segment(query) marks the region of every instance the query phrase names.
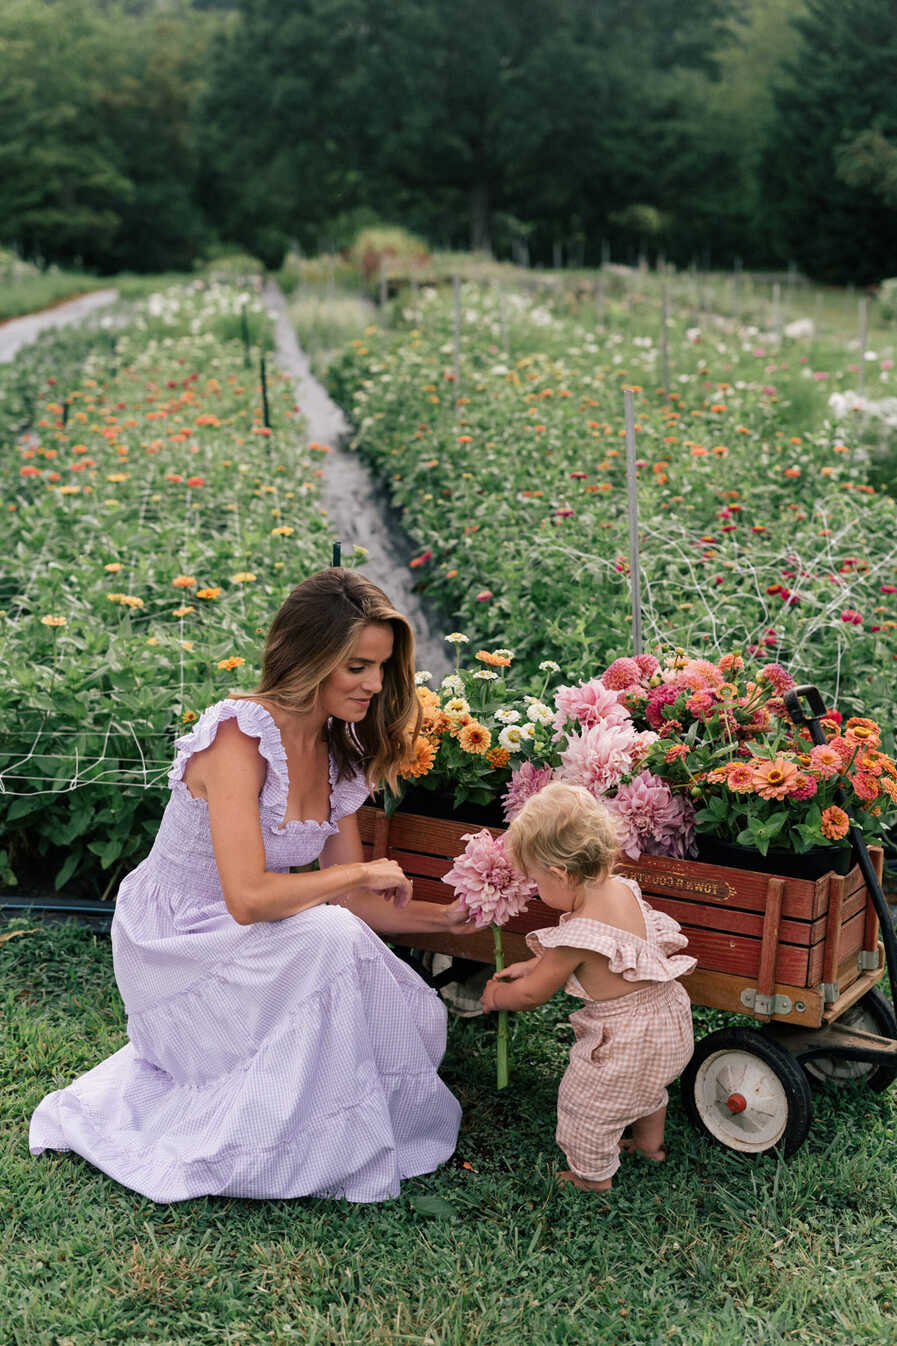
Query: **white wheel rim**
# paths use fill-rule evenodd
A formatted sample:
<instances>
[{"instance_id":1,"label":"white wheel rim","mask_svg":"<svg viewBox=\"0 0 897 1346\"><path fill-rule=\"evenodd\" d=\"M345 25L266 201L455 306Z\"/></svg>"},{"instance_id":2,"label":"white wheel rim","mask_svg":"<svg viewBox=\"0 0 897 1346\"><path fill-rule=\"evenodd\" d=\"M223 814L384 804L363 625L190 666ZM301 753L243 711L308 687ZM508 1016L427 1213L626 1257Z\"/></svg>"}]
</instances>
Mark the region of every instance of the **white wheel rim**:
<instances>
[{"instance_id":1,"label":"white wheel rim","mask_svg":"<svg viewBox=\"0 0 897 1346\"><path fill-rule=\"evenodd\" d=\"M874 1063L834 1056L811 1058L804 1063L804 1068L809 1075L822 1082L836 1083L865 1079L876 1069ZM881 1028L874 1016L857 1004L842 1015L836 1022L846 1027L852 1027L877 1035L881 1033Z\"/></svg>"},{"instance_id":2,"label":"white wheel rim","mask_svg":"<svg viewBox=\"0 0 897 1346\"><path fill-rule=\"evenodd\" d=\"M744 1152L759 1153L772 1148L784 1135L789 1119L789 1102L784 1086L774 1069L763 1059L748 1051L725 1049L712 1054L698 1067L694 1087L695 1104L702 1121L712 1136L727 1147ZM729 1100L735 1100L738 1107L743 1100L744 1110L733 1111Z\"/></svg>"}]
</instances>

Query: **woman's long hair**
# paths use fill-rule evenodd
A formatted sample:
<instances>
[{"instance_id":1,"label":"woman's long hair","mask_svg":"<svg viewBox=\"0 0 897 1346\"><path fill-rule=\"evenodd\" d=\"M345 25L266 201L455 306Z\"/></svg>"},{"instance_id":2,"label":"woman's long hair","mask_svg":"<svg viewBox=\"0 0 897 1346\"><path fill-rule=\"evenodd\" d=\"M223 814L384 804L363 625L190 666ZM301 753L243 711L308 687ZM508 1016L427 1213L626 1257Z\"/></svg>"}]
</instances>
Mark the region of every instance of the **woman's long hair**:
<instances>
[{"instance_id":1,"label":"woman's long hair","mask_svg":"<svg viewBox=\"0 0 897 1346\"><path fill-rule=\"evenodd\" d=\"M334 567L315 573L293 589L276 614L266 638L260 684L250 693L233 693L234 698L261 697L282 709L302 715L315 710L323 682L341 664L347 661L364 628L373 622L391 625L394 638L393 653L384 668L382 689L372 700L363 721L353 724L333 718L329 723L328 740L341 778L361 765L372 788L396 788L399 770L419 729L422 716L415 690L413 629L381 589L357 571Z\"/></svg>"}]
</instances>

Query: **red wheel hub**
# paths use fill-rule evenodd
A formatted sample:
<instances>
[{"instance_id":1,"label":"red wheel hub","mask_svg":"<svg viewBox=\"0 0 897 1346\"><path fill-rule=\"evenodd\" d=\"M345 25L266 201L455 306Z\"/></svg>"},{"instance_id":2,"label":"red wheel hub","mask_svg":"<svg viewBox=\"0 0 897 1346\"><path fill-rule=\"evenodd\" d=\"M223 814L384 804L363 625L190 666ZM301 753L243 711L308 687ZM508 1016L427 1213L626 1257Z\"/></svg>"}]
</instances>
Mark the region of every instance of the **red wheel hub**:
<instances>
[{"instance_id":1,"label":"red wheel hub","mask_svg":"<svg viewBox=\"0 0 897 1346\"><path fill-rule=\"evenodd\" d=\"M732 1114L737 1114L743 1112L747 1106L747 1102L743 1095L739 1093L732 1093L727 1100L727 1106Z\"/></svg>"}]
</instances>

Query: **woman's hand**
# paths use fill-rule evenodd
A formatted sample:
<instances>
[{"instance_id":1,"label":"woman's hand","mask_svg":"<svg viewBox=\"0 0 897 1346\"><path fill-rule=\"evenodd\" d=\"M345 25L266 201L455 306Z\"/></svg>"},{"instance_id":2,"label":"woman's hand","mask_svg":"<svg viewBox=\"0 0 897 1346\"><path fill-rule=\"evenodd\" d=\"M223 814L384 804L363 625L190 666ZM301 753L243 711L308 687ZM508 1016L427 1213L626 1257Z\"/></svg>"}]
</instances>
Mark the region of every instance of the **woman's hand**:
<instances>
[{"instance_id":1,"label":"woman's hand","mask_svg":"<svg viewBox=\"0 0 897 1346\"><path fill-rule=\"evenodd\" d=\"M412 898L412 884L396 861L380 858L360 865L360 875L357 886L371 892L388 901L392 901L396 908L405 908Z\"/></svg>"},{"instance_id":2,"label":"woman's hand","mask_svg":"<svg viewBox=\"0 0 897 1346\"><path fill-rule=\"evenodd\" d=\"M458 899L450 904L440 907L437 913L438 929L457 935L467 935L475 933L480 927L471 919L462 899Z\"/></svg>"},{"instance_id":3,"label":"woman's hand","mask_svg":"<svg viewBox=\"0 0 897 1346\"><path fill-rule=\"evenodd\" d=\"M536 957L531 959L511 964L494 974L494 980L514 981L530 974L535 968L540 958Z\"/></svg>"}]
</instances>

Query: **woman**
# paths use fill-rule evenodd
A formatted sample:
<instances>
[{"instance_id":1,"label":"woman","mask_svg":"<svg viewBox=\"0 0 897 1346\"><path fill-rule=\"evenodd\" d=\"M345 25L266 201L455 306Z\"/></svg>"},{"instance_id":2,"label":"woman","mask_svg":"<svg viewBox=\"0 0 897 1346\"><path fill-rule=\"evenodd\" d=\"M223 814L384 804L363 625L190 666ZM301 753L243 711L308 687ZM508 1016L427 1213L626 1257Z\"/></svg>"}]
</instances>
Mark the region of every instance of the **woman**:
<instances>
[{"instance_id":1,"label":"woman","mask_svg":"<svg viewBox=\"0 0 897 1346\"><path fill-rule=\"evenodd\" d=\"M259 687L211 706L184 738L169 777L172 790L151 854L121 883L112 928L114 969L128 1016L129 1044L69 1086L44 1098L31 1119L30 1149L74 1150L123 1184L161 1203L209 1194L245 1197L337 1196L362 1203L397 1195L401 1179L429 1172L452 1155L461 1108L436 1073L445 1048L446 1011L438 997L372 933L470 929L461 908L411 900L411 886L397 863L382 858L365 863L355 813L373 786L395 783L416 719L412 630L381 590L356 572L335 568L311 576L288 596L269 630ZM289 872L318 859L317 872Z\"/></svg>"}]
</instances>

